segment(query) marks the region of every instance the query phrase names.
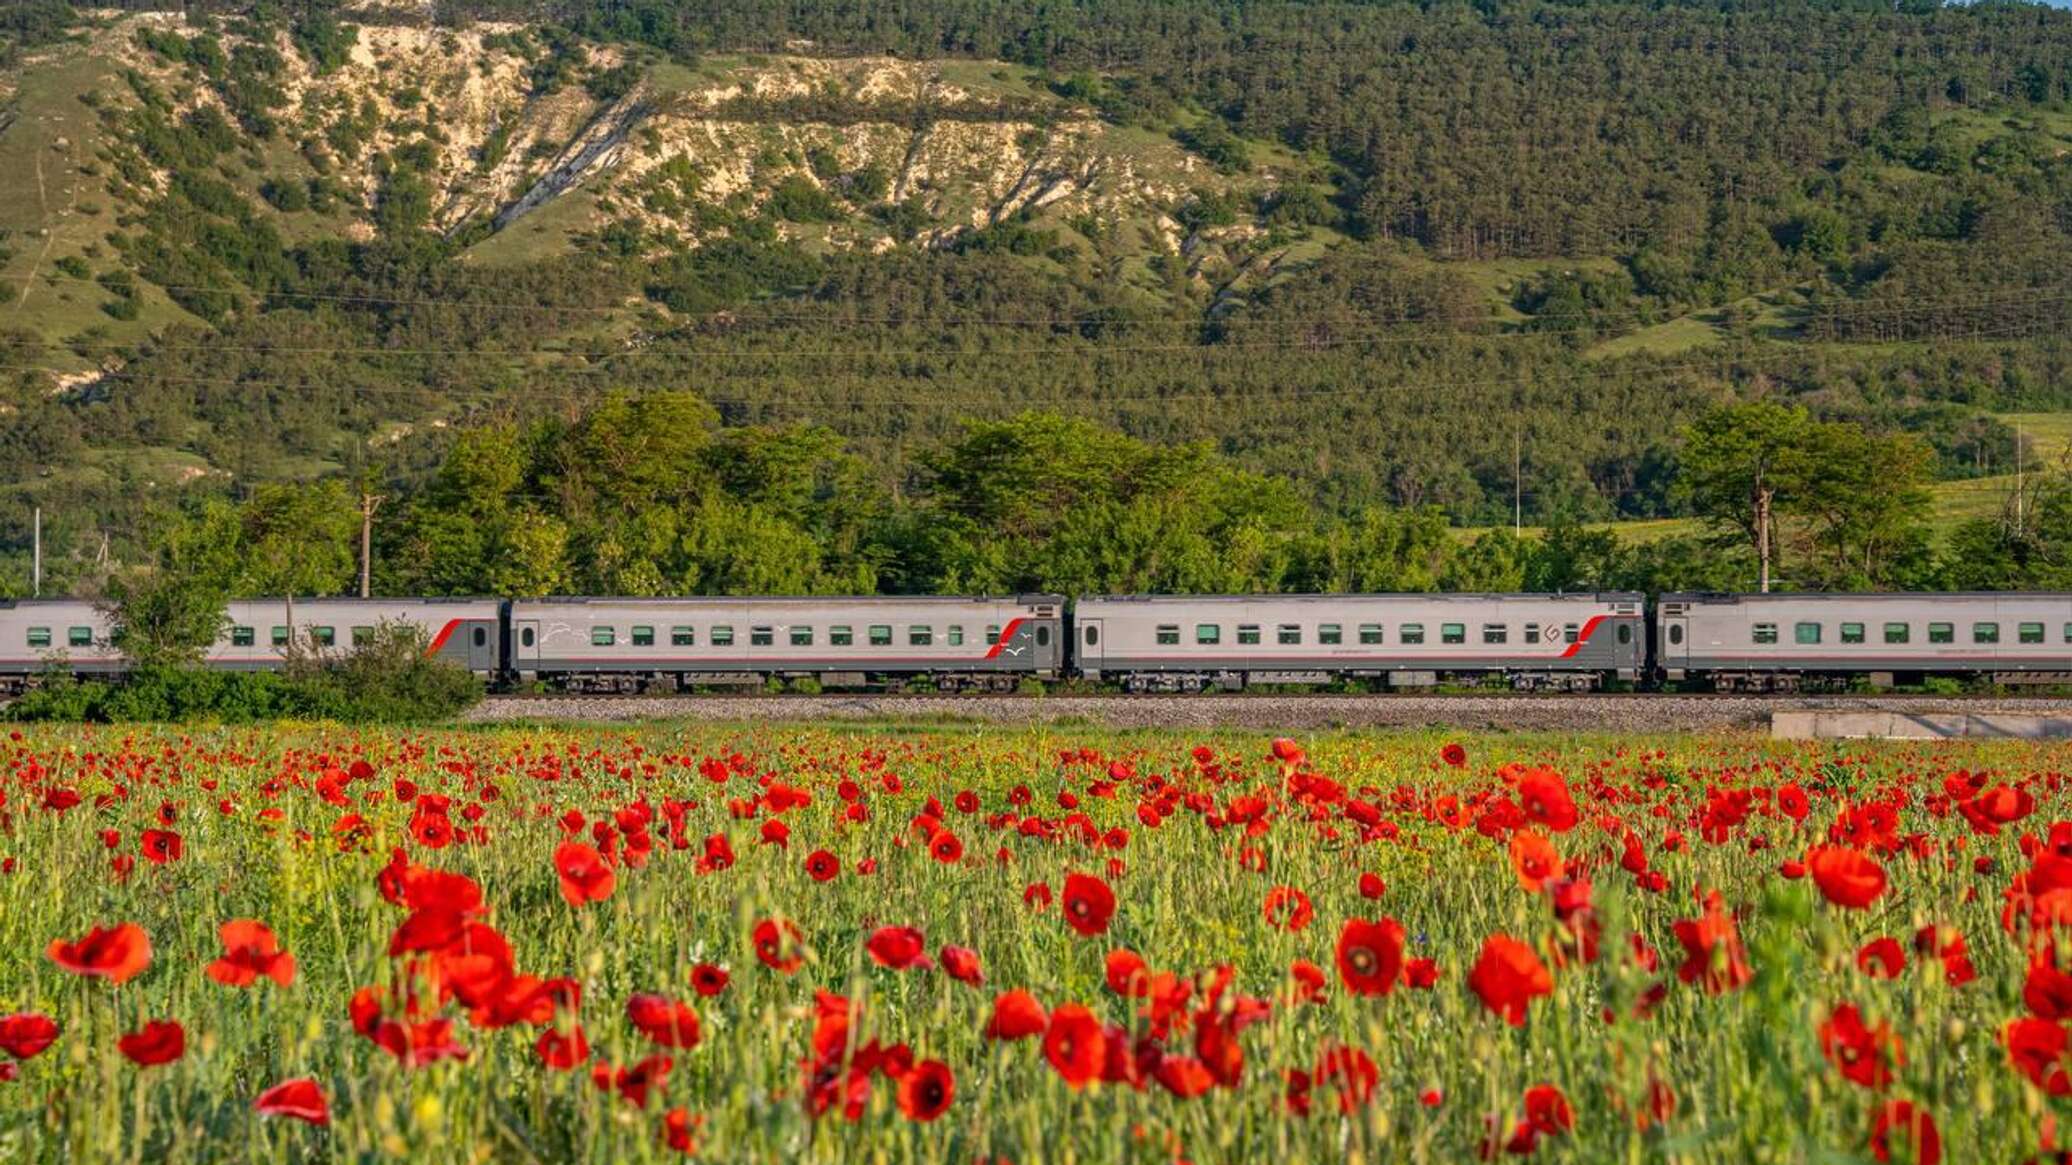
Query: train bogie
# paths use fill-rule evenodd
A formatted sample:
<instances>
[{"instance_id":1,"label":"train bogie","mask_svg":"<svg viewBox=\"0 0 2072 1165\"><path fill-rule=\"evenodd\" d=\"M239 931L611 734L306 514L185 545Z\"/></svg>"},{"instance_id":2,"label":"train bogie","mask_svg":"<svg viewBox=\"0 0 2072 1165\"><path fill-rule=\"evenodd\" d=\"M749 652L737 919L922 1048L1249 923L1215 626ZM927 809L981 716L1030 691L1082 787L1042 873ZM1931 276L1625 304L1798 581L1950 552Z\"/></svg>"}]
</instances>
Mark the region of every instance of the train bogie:
<instances>
[{"instance_id":1,"label":"train bogie","mask_svg":"<svg viewBox=\"0 0 2072 1165\"><path fill-rule=\"evenodd\" d=\"M1587 690L1609 680L1635 680L1644 673L1644 596L1634 594L1574 595L1438 594L1337 595L1108 596L1079 598L1074 613L1072 650L1075 673L1089 680L1112 680L1133 691L1184 691L1349 681L1416 689L1457 681L1478 683L1494 678L1523 690Z\"/></svg>"}]
</instances>

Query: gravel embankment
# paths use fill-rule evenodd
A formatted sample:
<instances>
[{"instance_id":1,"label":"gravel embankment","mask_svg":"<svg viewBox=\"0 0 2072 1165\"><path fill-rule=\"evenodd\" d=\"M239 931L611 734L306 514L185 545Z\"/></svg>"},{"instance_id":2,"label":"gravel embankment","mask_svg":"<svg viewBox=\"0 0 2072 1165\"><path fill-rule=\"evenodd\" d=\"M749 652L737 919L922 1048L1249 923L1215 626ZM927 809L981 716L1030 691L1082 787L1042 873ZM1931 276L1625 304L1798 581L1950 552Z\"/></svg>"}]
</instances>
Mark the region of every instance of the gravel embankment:
<instances>
[{"instance_id":1,"label":"gravel embankment","mask_svg":"<svg viewBox=\"0 0 2072 1165\"><path fill-rule=\"evenodd\" d=\"M466 714L470 721L544 720L614 722L676 719L713 722L934 721L1020 725L1064 722L1112 727L1227 728L1306 730L1340 727L1448 727L1462 729L1630 732L1659 732L1767 729L1771 712L1782 709L1858 710L1915 713L2067 714L2072 701L2028 698L1852 697L1656 695L1516 696L1512 695L1218 696L741 696L709 695L669 697L502 697L489 700Z\"/></svg>"}]
</instances>

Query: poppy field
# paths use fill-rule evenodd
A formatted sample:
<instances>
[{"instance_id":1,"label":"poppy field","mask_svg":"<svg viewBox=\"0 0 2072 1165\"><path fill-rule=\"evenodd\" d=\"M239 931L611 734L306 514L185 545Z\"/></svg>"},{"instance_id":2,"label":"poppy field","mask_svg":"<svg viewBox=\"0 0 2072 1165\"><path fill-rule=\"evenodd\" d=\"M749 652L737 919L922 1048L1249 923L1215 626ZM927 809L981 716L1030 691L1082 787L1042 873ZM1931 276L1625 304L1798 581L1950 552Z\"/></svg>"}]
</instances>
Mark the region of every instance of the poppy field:
<instances>
[{"instance_id":1,"label":"poppy field","mask_svg":"<svg viewBox=\"0 0 2072 1165\"><path fill-rule=\"evenodd\" d=\"M696 726L359 733L322 729L22 730L0 746L0 1161L936 1161L996 1163L1325 1161L2072 1162L2072 871L2071 748L2047 745L1782 744L1747 736L1645 738L1332 733L1299 740L1242 733Z\"/></svg>"}]
</instances>

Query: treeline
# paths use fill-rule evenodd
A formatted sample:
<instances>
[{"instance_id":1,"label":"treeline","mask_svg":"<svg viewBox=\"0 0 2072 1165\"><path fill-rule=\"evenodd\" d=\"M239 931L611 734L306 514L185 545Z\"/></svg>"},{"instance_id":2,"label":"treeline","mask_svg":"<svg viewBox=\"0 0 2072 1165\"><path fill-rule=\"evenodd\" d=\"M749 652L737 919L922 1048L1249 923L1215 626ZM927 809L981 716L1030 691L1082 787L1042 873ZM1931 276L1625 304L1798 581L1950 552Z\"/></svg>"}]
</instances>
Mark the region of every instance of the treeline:
<instances>
[{"instance_id":1,"label":"treeline","mask_svg":"<svg viewBox=\"0 0 2072 1165\"><path fill-rule=\"evenodd\" d=\"M1748 502L1754 485L1771 492L1770 564L1778 585L1799 588L2072 587L2072 484L2063 473L2040 475L2020 522L1973 520L1943 550L1926 529L1930 450L1914 437L1881 435L1767 403L1708 412L1685 436L1689 467L1679 499L1707 522L1704 532L1639 544L1569 523L1522 538L1503 528L1465 538L1437 509L1365 507L1340 515L1317 512L1287 481L1243 469L1202 444L1149 444L1081 420L1041 413L967 425L955 439L917 451L914 471L897 490L881 488L839 437L821 427L718 426L715 414L693 394L609 395L598 407L571 417L487 426L464 433L420 489L390 491L375 532L376 592L418 595L1171 592L1751 589L1759 573ZM263 489L246 500L192 497L154 517L154 579L204 580L205 597L159 596L160 607L211 618L223 594L343 594L355 584L359 495L337 481Z\"/></svg>"}]
</instances>

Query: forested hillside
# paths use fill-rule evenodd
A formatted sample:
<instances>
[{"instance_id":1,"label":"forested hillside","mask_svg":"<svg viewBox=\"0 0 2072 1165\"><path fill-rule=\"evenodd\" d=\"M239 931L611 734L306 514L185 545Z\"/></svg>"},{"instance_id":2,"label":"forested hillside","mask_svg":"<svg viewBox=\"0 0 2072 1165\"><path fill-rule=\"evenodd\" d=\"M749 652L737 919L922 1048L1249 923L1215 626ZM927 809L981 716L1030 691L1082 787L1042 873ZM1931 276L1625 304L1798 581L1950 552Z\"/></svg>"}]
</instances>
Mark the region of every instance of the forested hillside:
<instances>
[{"instance_id":1,"label":"forested hillside","mask_svg":"<svg viewBox=\"0 0 2072 1165\"><path fill-rule=\"evenodd\" d=\"M1998 521L2014 468L2046 469L2055 447L2021 439L2005 415L2072 411L2072 14L2025 4L1238 3L1233 0L916 0L896 6L666 0L129 3L127 10L31 0L0 10L0 593L22 589L30 507L44 507L54 580L81 587L156 552L173 510L205 525L236 513L320 540L290 558L348 565L360 489L383 495L385 586L486 589L497 542L529 587L889 589L1150 581L1174 587L1512 583L1526 565L1458 567L1454 538L1359 573L1345 548L1458 526L1560 525L1698 514L1682 474L1685 426L1732 401L1766 400L1923 448L1919 471L1978 521L1864 568L1803 554L1805 585L1982 582L1954 562L2028 546L2035 529ZM697 481L602 501L569 453L612 412L694 399ZM1733 584L1742 561L1689 539L1619 576ZM1041 485L1061 434L1099 449L1101 490ZM1010 519L959 500L1018 488L1086 512ZM1116 565L1100 549L1167 528L1194 541ZM713 553L747 539L794 549L750 566ZM1016 560L1061 534L1077 566ZM482 485L482 441L517 443ZM969 460L1006 432L1019 455Z\"/></svg>"}]
</instances>

